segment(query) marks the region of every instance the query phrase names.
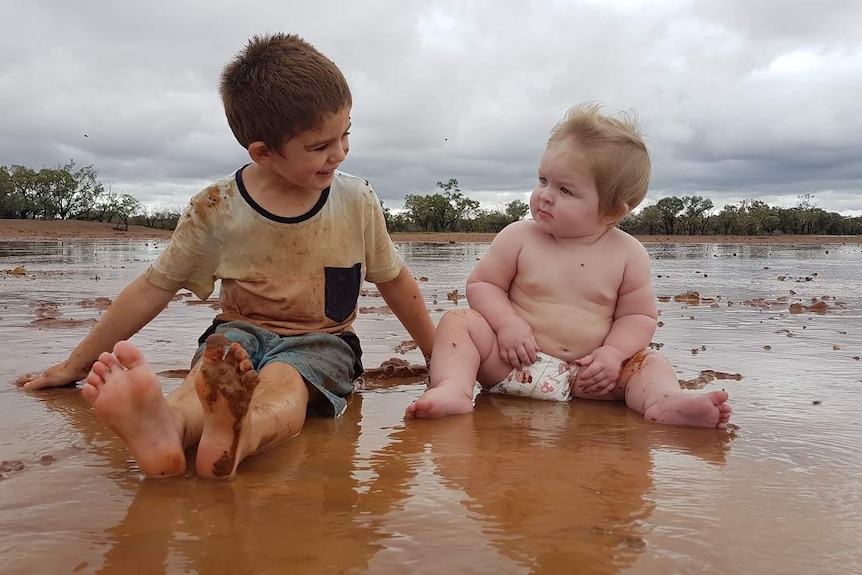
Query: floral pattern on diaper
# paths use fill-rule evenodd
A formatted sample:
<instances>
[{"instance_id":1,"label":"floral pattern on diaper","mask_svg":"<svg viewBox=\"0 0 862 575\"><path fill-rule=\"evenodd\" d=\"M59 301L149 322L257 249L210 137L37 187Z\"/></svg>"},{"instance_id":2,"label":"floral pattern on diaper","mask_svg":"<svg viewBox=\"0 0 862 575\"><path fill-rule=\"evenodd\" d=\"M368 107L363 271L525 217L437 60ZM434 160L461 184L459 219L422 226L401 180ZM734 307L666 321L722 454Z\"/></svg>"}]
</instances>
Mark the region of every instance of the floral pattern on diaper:
<instances>
[{"instance_id":1,"label":"floral pattern on diaper","mask_svg":"<svg viewBox=\"0 0 862 575\"><path fill-rule=\"evenodd\" d=\"M540 356L537 362L523 369L515 369L502 381L488 391L493 392L552 401L567 401L570 397L572 384L577 373L577 366L551 357Z\"/></svg>"}]
</instances>

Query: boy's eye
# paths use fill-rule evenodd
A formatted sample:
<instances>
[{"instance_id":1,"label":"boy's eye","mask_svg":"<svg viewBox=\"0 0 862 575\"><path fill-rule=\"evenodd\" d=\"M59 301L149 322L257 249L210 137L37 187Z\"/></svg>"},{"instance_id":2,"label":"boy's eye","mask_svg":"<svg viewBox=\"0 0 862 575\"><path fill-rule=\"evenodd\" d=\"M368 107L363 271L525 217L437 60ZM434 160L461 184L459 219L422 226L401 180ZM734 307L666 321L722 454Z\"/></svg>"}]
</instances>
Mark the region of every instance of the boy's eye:
<instances>
[{"instance_id":1,"label":"boy's eye","mask_svg":"<svg viewBox=\"0 0 862 575\"><path fill-rule=\"evenodd\" d=\"M566 188L561 188L561 193L565 194L566 195L571 195L571 192Z\"/></svg>"},{"instance_id":2,"label":"boy's eye","mask_svg":"<svg viewBox=\"0 0 862 575\"><path fill-rule=\"evenodd\" d=\"M543 185L547 185L547 179L543 177L539 177L538 179L539 183Z\"/></svg>"}]
</instances>

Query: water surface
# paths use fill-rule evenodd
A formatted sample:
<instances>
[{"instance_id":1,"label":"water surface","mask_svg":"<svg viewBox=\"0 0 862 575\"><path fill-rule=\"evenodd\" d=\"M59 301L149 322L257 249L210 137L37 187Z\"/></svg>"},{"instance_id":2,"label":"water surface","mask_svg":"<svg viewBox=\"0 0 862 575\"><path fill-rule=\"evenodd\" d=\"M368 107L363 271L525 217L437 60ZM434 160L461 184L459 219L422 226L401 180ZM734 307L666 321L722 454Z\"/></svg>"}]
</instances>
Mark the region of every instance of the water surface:
<instances>
[{"instance_id":1,"label":"water surface","mask_svg":"<svg viewBox=\"0 0 862 575\"><path fill-rule=\"evenodd\" d=\"M121 443L94 418L77 388L25 393L11 384L18 375L60 362L101 313L100 308L164 249L165 241L50 240L0 242L0 333L6 347L0 384L0 573L571 573L854 573L862 562L862 481L862 437L858 405L862 389L862 253L859 246L650 245L662 324L653 341L672 361L681 380L694 380L704 369L741 378L709 381L706 389L728 388L734 410L734 432L666 427L647 423L621 405L582 401L561 404L479 395L474 414L433 421L403 421L403 409L423 391L421 381L362 390L341 420L310 419L300 437L242 463L236 481L222 482L197 479L143 480ZM462 288L470 269L488 247L482 244L399 244L399 250L417 277L433 318L466 302L446 295ZM216 312L207 304L182 296L135 338L157 371L185 369L201 333ZM356 322L369 368L393 357L421 363L419 351L398 352L409 337L390 313L364 313ZM370 284L359 305L372 308L385 305ZM676 301L673 296L696 290L700 299ZM817 306L791 314L790 304ZM180 380L164 378L166 392Z\"/></svg>"}]
</instances>

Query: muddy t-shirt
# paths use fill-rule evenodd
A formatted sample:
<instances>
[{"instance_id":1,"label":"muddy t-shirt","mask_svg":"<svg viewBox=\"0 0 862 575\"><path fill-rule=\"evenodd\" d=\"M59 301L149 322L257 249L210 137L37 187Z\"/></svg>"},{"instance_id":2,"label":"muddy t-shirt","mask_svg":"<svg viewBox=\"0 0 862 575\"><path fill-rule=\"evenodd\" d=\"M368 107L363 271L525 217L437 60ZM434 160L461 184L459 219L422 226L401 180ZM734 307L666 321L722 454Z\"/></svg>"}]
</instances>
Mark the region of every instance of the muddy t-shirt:
<instances>
[{"instance_id":1,"label":"muddy t-shirt","mask_svg":"<svg viewBox=\"0 0 862 575\"><path fill-rule=\"evenodd\" d=\"M232 176L215 183L194 196L183 214L167 248L144 274L154 286L173 291L185 287L204 301L212 293L216 279L221 279L220 300L222 311L215 319L227 321L245 321L283 335L317 332L337 333L347 329L355 318L359 291L364 279L377 284L397 278L403 264L387 232L379 200L367 181L338 171L330 187L322 193L316 205L304 215L289 218L273 215L257 205L243 187L241 168Z\"/></svg>"}]
</instances>

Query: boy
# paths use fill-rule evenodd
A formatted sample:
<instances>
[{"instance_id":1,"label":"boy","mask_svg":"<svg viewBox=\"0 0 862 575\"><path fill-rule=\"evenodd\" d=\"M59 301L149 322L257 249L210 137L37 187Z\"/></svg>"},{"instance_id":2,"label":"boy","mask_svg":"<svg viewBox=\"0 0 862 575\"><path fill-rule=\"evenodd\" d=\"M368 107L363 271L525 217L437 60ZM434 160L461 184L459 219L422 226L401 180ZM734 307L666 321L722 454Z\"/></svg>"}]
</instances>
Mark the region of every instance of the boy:
<instances>
[{"instance_id":1,"label":"boy","mask_svg":"<svg viewBox=\"0 0 862 575\"><path fill-rule=\"evenodd\" d=\"M379 201L368 182L335 170L347 155L352 99L348 85L336 65L296 35L276 34L252 39L222 73L220 91L230 128L253 162L193 197L164 253L143 274L124 289L91 332L63 362L24 383L25 390L56 386L87 377L82 393L93 406L97 417L124 441L144 474L152 477L175 476L186 472L185 448L197 446L196 473L209 477L232 477L242 459L288 439L301 431L308 410L342 415L354 378L362 373L359 340L351 330L362 280L372 281L425 355L430 355L434 328L415 279L401 262L388 235ZM204 301L212 292L216 278L221 280L220 302L223 310L203 335L188 378L166 397L140 351L126 340L157 316L180 288L188 288Z\"/></svg>"},{"instance_id":2,"label":"boy","mask_svg":"<svg viewBox=\"0 0 862 575\"><path fill-rule=\"evenodd\" d=\"M604 116L594 104L575 107L554 127L538 170L538 183L529 200L533 220L513 223L498 234L468 279L466 291L470 309L446 312L436 330L429 389L406 409L407 416L430 417L471 412L475 380L486 390L556 400L579 398L622 400L648 420L672 424L726 428L731 412L725 390L690 396L680 389L673 368L662 355L646 350L656 329L657 312L651 283L649 256L640 243L614 225L642 201L647 192L650 172L649 154L632 120Z\"/></svg>"}]
</instances>

